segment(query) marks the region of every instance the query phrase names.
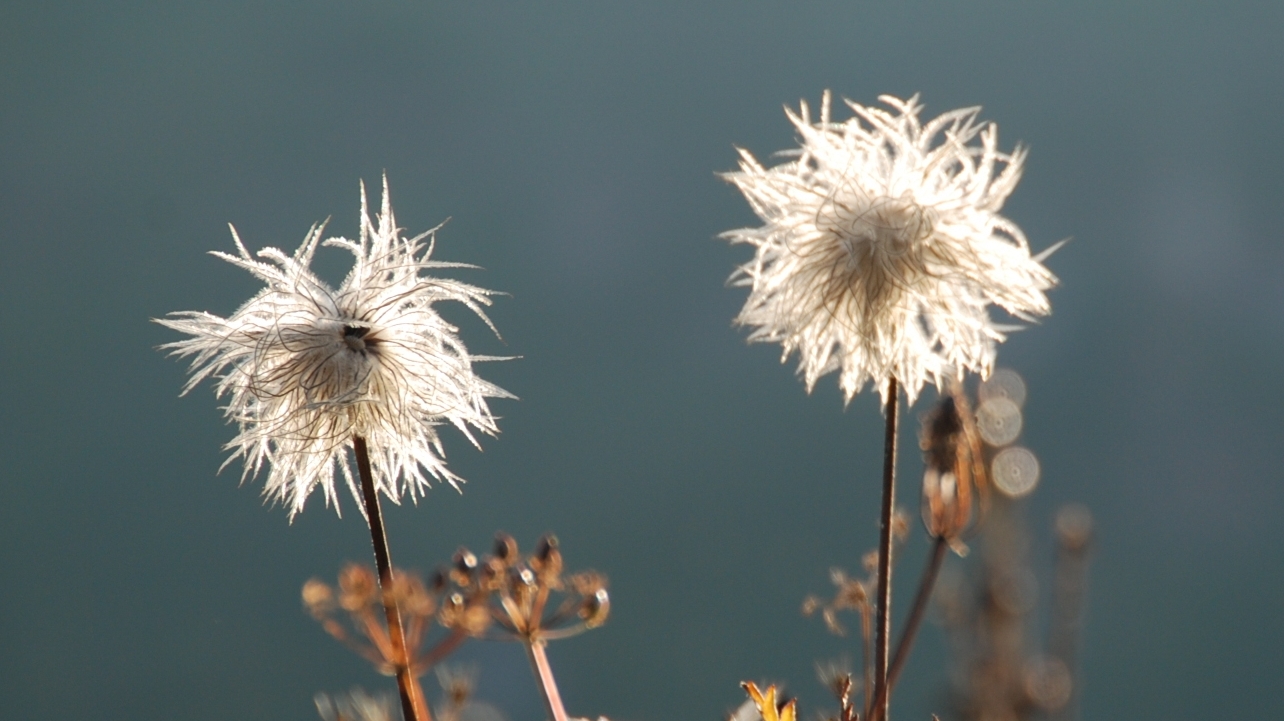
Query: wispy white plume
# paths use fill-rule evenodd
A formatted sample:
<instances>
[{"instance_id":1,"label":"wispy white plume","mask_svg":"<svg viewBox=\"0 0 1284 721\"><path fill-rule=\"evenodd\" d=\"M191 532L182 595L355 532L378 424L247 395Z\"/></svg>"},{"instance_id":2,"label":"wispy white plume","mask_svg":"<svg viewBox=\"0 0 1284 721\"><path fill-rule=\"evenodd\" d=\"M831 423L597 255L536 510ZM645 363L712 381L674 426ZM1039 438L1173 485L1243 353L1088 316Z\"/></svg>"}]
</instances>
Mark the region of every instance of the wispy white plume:
<instances>
[{"instance_id":1,"label":"wispy white plume","mask_svg":"<svg viewBox=\"0 0 1284 721\"><path fill-rule=\"evenodd\" d=\"M871 380L885 396L888 377L896 377L912 402L925 383L968 370L987 375L995 362L996 346L1013 327L995 323L987 311L990 303L1025 321L1051 312L1045 293L1057 280L1031 251L1021 229L998 212L1020 178L1025 152L1020 146L1010 154L998 151L996 125L977 121L979 108L958 109L920 124L917 96L905 101L887 95L879 98L891 111L847 101L855 115L842 123L831 121L829 92L825 93L819 122L813 122L805 102L798 113L785 109L801 139L800 148L779 153L791 159L767 169L743 149L739 170L722 176L740 189L764 225L728 231L722 237L756 247L755 257L732 274L731 284L751 288L736 323L750 327L750 342L780 342L783 362L796 350L800 357L799 373L810 392L819 377L836 370L847 402Z\"/></svg>"},{"instance_id":2,"label":"wispy white plume","mask_svg":"<svg viewBox=\"0 0 1284 721\"><path fill-rule=\"evenodd\" d=\"M475 375L472 363L493 358L471 355L457 336L457 330L432 308L439 301L459 301L495 329L483 311L493 292L453 280L426 276L428 270L474 267L430 260L436 228L407 240L396 226L385 177L381 210L376 220L370 217L364 184L361 189L361 227L359 239L331 238L322 242L323 224L313 227L293 255L268 247L251 256L233 228L237 254L212 253L260 278L267 286L228 318L192 311L174 313L156 322L193 337L161 346L179 356L191 357L191 376L182 393L213 377L217 396L227 399L225 414L241 431L225 448L244 463L244 477L254 477L267 468L264 495L289 507L291 519L301 510L312 490L320 486L327 504L338 506L336 474L342 477L362 508L351 451L356 435L367 440L376 488L396 502L404 493L415 499L435 478L455 485L462 480L447 468L437 426L449 422L475 444L474 430L493 435L498 429L485 399L512 395ZM340 247L354 255L353 268L337 290L319 279L309 267L320 245Z\"/></svg>"}]
</instances>

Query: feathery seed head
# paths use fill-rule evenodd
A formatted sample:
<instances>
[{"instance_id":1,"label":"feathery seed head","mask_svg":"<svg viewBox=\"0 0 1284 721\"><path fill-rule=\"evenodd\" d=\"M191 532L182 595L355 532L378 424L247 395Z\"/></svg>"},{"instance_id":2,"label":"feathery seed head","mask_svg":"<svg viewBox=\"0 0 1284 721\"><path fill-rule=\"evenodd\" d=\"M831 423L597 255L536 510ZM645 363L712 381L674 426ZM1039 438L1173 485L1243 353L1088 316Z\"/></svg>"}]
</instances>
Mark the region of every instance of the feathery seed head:
<instances>
[{"instance_id":1,"label":"feathery seed head","mask_svg":"<svg viewBox=\"0 0 1284 721\"><path fill-rule=\"evenodd\" d=\"M358 240L333 237L322 242L323 225L313 226L293 256L269 247L252 256L232 229L237 254L212 253L260 278L267 286L228 318L192 311L174 313L156 322L193 337L161 346L181 357L193 357L185 394L206 378L214 378L216 395L229 399L224 413L241 431L225 448L244 462L245 478L268 468L264 495L289 506L291 519L302 510L310 491L320 486L327 504L337 504L336 470L363 508L350 453L355 436L366 438L376 488L397 503L404 492L414 499L428 487L430 477L456 485L462 480L447 468L437 426L449 422L475 444L474 429L493 436L498 430L485 399L514 397L475 375L472 362L495 359L470 354L451 325L432 308L437 301L458 301L470 309L494 329L483 310L493 292L460 282L426 275L435 269L472 266L430 260L436 228L407 240L396 226L385 176L381 209L376 219L370 217L364 184L361 189L361 227ZM353 268L339 287L333 289L311 271L312 258L320 245L344 248L354 256Z\"/></svg>"},{"instance_id":2,"label":"feathery seed head","mask_svg":"<svg viewBox=\"0 0 1284 721\"><path fill-rule=\"evenodd\" d=\"M735 322L750 327L750 342L780 342L784 361L796 350L800 357L799 373L810 392L819 377L836 370L847 402L871 380L886 394L888 377L898 378L912 403L924 384L970 370L986 376L993 366L996 346L1012 328L994 323L986 308L992 303L1024 321L1051 312L1045 293L1057 280L1041 263L1047 253L1032 257L1021 229L998 212L1019 179L1026 151L999 152L996 125L977 121L979 107L954 110L922 124L917 96L907 101L881 96L892 112L847 101L855 116L841 123L831 121L829 92L825 93L819 122L812 123L805 101L798 113L785 109L801 140L800 148L779 153L792 159L768 169L742 149L739 170L722 175L742 192L764 226L727 231L722 238L756 247L755 257L735 271L729 283L750 288L750 296Z\"/></svg>"}]
</instances>

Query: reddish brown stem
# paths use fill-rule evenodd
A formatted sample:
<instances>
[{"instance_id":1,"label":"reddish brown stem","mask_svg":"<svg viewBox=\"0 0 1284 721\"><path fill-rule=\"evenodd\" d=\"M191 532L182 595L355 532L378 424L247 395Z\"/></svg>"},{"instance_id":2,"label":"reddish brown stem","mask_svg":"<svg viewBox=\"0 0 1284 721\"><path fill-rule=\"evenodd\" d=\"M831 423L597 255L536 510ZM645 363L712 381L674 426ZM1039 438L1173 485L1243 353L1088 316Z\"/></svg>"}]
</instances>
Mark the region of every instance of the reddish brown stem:
<instances>
[{"instance_id":1,"label":"reddish brown stem","mask_svg":"<svg viewBox=\"0 0 1284 721\"><path fill-rule=\"evenodd\" d=\"M525 646L539 682L541 692L552 721L567 721L568 717L561 699L551 667L546 654L545 642L539 639L525 641Z\"/></svg>"},{"instance_id":2,"label":"reddish brown stem","mask_svg":"<svg viewBox=\"0 0 1284 721\"><path fill-rule=\"evenodd\" d=\"M917 633L924 617L940 569L946 554L948 543L943 537L937 537L934 541L930 557L925 567L913 605L890 665L884 695L889 695L894 688L906 663ZM875 711L870 717L870 721L879 721L886 716L881 715L879 709L885 709L885 698L877 697L874 704Z\"/></svg>"},{"instance_id":3,"label":"reddish brown stem","mask_svg":"<svg viewBox=\"0 0 1284 721\"><path fill-rule=\"evenodd\" d=\"M895 474L897 417L899 396L898 384L895 377L889 377L887 390L882 499L880 520L875 657L875 697L882 708L876 709L872 702L867 711L867 717L880 717L886 720L890 696L887 690L887 675L890 635L891 588L895 487Z\"/></svg>"},{"instance_id":4,"label":"reddish brown stem","mask_svg":"<svg viewBox=\"0 0 1284 721\"><path fill-rule=\"evenodd\" d=\"M463 630L455 629L450 635L443 639L425 655L416 661L413 670L417 676L426 672L458 648L467 638L467 634Z\"/></svg>"},{"instance_id":5,"label":"reddish brown stem","mask_svg":"<svg viewBox=\"0 0 1284 721\"><path fill-rule=\"evenodd\" d=\"M392 655L391 662L395 669L405 721L432 721L421 687L410 667L404 631L398 607L392 595L393 574L391 558L382 517L378 495L374 483L367 444L363 437L355 435L353 442L361 484L363 501L370 530L380 586L383 597Z\"/></svg>"},{"instance_id":6,"label":"reddish brown stem","mask_svg":"<svg viewBox=\"0 0 1284 721\"><path fill-rule=\"evenodd\" d=\"M868 715L868 707L873 696L873 670L872 653L873 649L872 628L872 616L867 603L862 605L860 609L862 632L862 661L863 707Z\"/></svg>"}]
</instances>

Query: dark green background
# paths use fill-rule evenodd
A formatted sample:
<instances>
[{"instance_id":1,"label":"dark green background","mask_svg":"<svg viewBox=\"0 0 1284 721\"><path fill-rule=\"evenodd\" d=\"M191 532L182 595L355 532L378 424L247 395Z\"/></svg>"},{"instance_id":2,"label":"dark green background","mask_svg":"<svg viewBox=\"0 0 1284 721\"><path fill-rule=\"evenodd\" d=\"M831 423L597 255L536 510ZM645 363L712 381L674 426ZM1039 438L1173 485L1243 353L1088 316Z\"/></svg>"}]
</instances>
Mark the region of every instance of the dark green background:
<instances>
[{"instance_id":1,"label":"dark green background","mask_svg":"<svg viewBox=\"0 0 1284 721\"><path fill-rule=\"evenodd\" d=\"M903 3L445 3L441 2L6 3L0 9L0 318L4 477L0 487L0 708L5 718L310 719L314 691L391 687L326 636L300 609L301 582L368 556L368 538L349 499L342 521L314 500L294 525L220 465L230 435L207 386L179 400L185 367L152 350L177 336L147 319L183 308L229 313L257 289L249 275L204 254L232 248L225 223L234 222L250 247L296 247L311 223L332 215L334 233L356 233L357 181L389 173L400 224L415 232L454 217L439 237L438 257L485 266L458 276L507 293L492 313L505 342L456 312L474 351L524 356L482 371L522 400L495 403L503 433L478 453L453 431L446 436L451 467L470 480L462 496L445 487L390 515L395 560L428 571L462 543L481 549L500 527L529 544L546 529L559 532L570 564L608 573L616 606L609 625L550 650L572 713L621 719L715 719L741 700L740 679L788 680L810 710L824 699L811 665L845 648L797 610L804 594L826 592L830 565L852 566L875 541L881 416L868 392L845 410L831 376L809 398L773 346L747 347L730 322L746 292L722 284L748 251L713 239L722 230L757 223L742 199L713 173L733 168L737 143L764 157L795 142L781 109L829 89L862 102L921 91L930 114L977 103L1000 125L1002 146L1031 145L1027 175L1005 209L1038 248L1074 236L1048 263L1064 284L1052 293L1054 316L1003 345L999 361L1022 372L1030 386L1025 443L1041 456L1045 477L1028 510L1037 527L1065 500L1089 503L1100 525L1083 661L1085 718L1280 718L1284 648L1281 454L1284 269L1279 217L1284 201L1284 5L1277 3ZM519 721L541 718L532 684L516 647L476 645L462 655L484 663L480 692ZM940 710L944 658L938 630L929 627L897 701L901 720ZM910 501L919 465L908 435L901 469ZM347 261L332 249L319 264L337 282ZM907 581L926 544L916 534L901 578Z\"/></svg>"}]
</instances>

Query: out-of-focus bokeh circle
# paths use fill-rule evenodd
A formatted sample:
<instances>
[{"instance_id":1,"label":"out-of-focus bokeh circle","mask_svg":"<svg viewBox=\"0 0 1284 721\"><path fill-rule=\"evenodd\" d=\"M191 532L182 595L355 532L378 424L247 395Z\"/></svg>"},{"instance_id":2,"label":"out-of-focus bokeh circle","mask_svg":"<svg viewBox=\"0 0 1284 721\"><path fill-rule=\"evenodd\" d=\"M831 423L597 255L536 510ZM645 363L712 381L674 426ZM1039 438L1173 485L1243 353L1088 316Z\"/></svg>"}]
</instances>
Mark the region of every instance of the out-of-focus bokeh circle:
<instances>
[{"instance_id":1,"label":"out-of-focus bokeh circle","mask_svg":"<svg viewBox=\"0 0 1284 721\"><path fill-rule=\"evenodd\" d=\"M1014 616L1029 612L1034 608L1038 597L1038 582L1031 570L1024 568L1016 568L995 576L989 583L989 591L995 604L1005 612Z\"/></svg>"},{"instance_id":2,"label":"out-of-focus bokeh circle","mask_svg":"<svg viewBox=\"0 0 1284 721\"><path fill-rule=\"evenodd\" d=\"M995 398L1007 398L1019 407L1023 406L1026 399L1026 386L1022 377L1016 372L1007 368L999 368L994 371L989 378L982 382L978 389L978 396L982 402Z\"/></svg>"},{"instance_id":3,"label":"out-of-focus bokeh circle","mask_svg":"<svg viewBox=\"0 0 1284 721\"><path fill-rule=\"evenodd\" d=\"M983 401L977 411L977 423L979 431L984 441L993 446L1005 446L1016 440L1022 431L1023 420L1020 407L1010 399L1005 397L995 397Z\"/></svg>"},{"instance_id":4,"label":"out-of-focus bokeh circle","mask_svg":"<svg viewBox=\"0 0 1284 721\"><path fill-rule=\"evenodd\" d=\"M1027 662L1024 672L1024 686L1027 697L1037 705L1046 710L1053 711L1061 709L1069 701L1073 687L1073 678L1068 668L1062 660L1052 656L1039 656Z\"/></svg>"},{"instance_id":5,"label":"out-of-focus bokeh circle","mask_svg":"<svg viewBox=\"0 0 1284 721\"><path fill-rule=\"evenodd\" d=\"M1029 494L1039 482L1040 467L1036 456L1024 447L1011 447L1000 451L993 460L991 466L991 473L994 484L1005 495L1016 498Z\"/></svg>"},{"instance_id":6,"label":"out-of-focus bokeh circle","mask_svg":"<svg viewBox=\"0 0 1284 721\"><path fill-rule=\"evenodd\" d=\"M1062 544L1070 548L1076 549L1081 548L1091 540L1093 525L1092 515L1088 508L1080 504L1068 504L1058 510L1055 519L1055 526L1058 537Z\"/></svg>"}]
</instances>

